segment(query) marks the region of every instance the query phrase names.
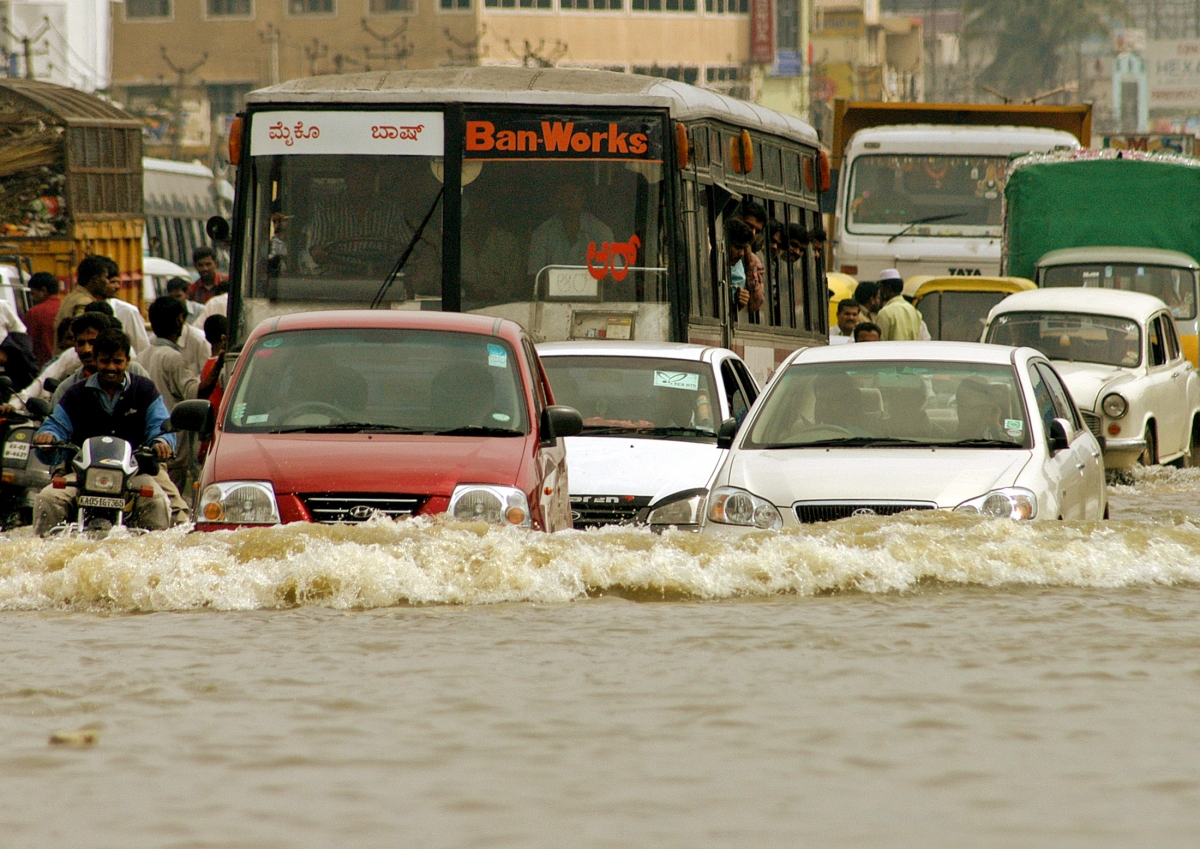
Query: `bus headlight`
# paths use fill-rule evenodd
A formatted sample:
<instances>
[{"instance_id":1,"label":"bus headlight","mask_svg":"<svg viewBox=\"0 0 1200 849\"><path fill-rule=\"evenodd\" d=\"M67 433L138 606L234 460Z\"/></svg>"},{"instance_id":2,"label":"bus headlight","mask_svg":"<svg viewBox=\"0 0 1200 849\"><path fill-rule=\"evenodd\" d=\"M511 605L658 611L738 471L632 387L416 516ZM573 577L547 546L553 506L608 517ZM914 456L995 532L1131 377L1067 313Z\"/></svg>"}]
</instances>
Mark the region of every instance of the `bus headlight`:
<instances>
[{"instance_id":1,"label":"bus headlight","mask_svg":"<svg viewBox=\"0 0 1200 849\"><path fill-rule=\"evenodd\" d=\"M1128 403L1124 397L1117 393L1110 393L1103 398L1101 405L1103 412L1111 418L1118 419L1126 415L1128 408Z\"/></svg>"},{"instance_id":2,"label":"bus headlight","mask_svg":"<svg viewBox=\"0 0 1200 849\"><path fill-rule=\"evenodd\" d=\"M1035 518L1037 514L1037 499L1034 493L1026 489L1013 487L995 490L979 497L964 502L955 508L955 512L979 515L991 518L1007 518L1015 520L1027 520Z\"/></svg>"},{"instance_id":3,"label":"bus headlight","mask_svg":"<svg viewBox=\"0 0 1200 849\"><path fill-rule=\"evenodd\" d=\"M230 481L210 485L202 492L196 523L249 524L279 524L280 520L276 497L271 483L259 481Z\"/></svg>"},{"instance_id":4,"label":"bus headlight","mask_svg":"<svg viewBox=\"0 0 1200 849\"><path fill-rule=\"evenodd\" d=\"M770 502L744 490L732 487L718 487L713 493L710 500L707 514L710 521L722 524L753 527L765 530L776 530L782 527L782 518L776 507Z\"/></svg>"},{"instance_id":5,"label":"bus headlight","mask_svg":"<svg viewBox=\"0 0 1200 849\"><path fill-rule=\"evenodd\" d=\"M512 487L472 484L460 484L454 489L447 512L456 519L467 521L483 521L493 524L526 527L531 527L531 515L527 497L521 490Z\"/></svg>"}]
</instances>

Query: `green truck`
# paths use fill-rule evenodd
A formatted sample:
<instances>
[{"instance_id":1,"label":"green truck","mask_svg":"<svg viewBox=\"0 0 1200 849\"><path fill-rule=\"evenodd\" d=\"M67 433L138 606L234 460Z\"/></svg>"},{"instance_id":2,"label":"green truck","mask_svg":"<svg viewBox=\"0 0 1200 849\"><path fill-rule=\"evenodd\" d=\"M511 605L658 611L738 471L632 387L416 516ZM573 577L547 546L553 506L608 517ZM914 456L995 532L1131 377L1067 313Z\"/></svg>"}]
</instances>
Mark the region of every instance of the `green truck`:
<instances>
[{"instance_id":1,"label":"green truck","mask_svg":"<svg viewBox=\"0 0 1200 849\"><path fill-rule=\"evenodd\" d=\"M1135 290L1155 295L1168 304L1175 319L1183 350L1194 365L1198 364L1200 280L1200 159L1178 155L1109 150L1076 151L1025 156L1012 162L1005 190L1004 237L1002 260L1003 275L1032 278L1040 287L1085 286Z\"/></svg>"}]
</instances>

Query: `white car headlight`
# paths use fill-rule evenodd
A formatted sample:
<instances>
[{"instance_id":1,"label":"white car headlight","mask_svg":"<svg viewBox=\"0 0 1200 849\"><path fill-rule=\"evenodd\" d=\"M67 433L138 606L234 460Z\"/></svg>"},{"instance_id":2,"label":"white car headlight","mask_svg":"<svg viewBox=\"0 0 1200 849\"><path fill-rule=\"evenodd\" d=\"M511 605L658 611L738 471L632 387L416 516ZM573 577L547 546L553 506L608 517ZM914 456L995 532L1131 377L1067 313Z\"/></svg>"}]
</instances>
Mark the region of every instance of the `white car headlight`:
<instances>
[{"instance_id":1,"label":"white car headlight","mask_svg":"<svg viewBox=\"0 0 1200 849\"><path fill-rule=\"evenodd\" d=\"M279 524L280 520L276 497L271 483L262 481L229 481L210 485L202 492L196 523L249 524Z\"/></svg>"},{"instance_id":2,"label":"white car headlight","mask_svg":"<svg viewBox=\"0 0 1200 849\"><path fill-rule=\"evenodd\" d=\"M705 497L704 491L680 497L676 496L650 510L646 519L647 523L653 526L673 526L697 525L701 520Z\"/></svg>"},{"instance_id":3,"label":"white car headlight","mask_svg":"<svg viewBox=\"0 0 1200 849\"><path fill-rule=\"evenodd\" d=\"M1124 397L1117 393L1110 393L1103 398L1101 406L1104 413L1114 419L1118 419L1126 415L1128 408L1128 402Z\"/></svg>"},{"instance_id":4,"label":"white car headlight","mask_svg":"<svg viewBox=\"0 0 1200 849\"><path fill-rule=\"evenodd\" d=\"M717 523L753 527L766 530L776 530L782 527L782 518L777 508L770 502L744 490L732 487L719 487L714 490L710 499L707 515L709 520Z\"/></svg>"},{"instance_id":5,"label":"white car headlight","mask_svg":"<svg viewBox=\"0 0 1200 849\"><path fill-rule=\"evenodd\" d=\"M86 472L84 487L87 491L115 494L121 493L124 486L124 475L121 471L102 468L90 468Z\"/></svg>"},{"instance_id":6,"label":"white car headlight","mask_svg":"<svg viewBox=\"0 0 1200 849\"><path fill-rule=\"evenodd\" d=\"M1017 520L1027 520L1035 518L1037 514L1037 499L1034 493L1026 489L1013 487L995 490L973 499L964 502L956 507L955 512L981 515L991 518L1007 518Z\"/></svg>"},{"instance_id":7,"label":"white car headlight","mask_svg":"<svg viewBox=\"0 0 1200 849\"><path fill-rule=\"evenodd\" d=\"M484 521L494 524L517 526L527 528L531 526L531 515L527 497L521 490L512 487L474 484L460 484L454 489L447 512L456 519L471 521Z\"/></svg>"}]
</instances>

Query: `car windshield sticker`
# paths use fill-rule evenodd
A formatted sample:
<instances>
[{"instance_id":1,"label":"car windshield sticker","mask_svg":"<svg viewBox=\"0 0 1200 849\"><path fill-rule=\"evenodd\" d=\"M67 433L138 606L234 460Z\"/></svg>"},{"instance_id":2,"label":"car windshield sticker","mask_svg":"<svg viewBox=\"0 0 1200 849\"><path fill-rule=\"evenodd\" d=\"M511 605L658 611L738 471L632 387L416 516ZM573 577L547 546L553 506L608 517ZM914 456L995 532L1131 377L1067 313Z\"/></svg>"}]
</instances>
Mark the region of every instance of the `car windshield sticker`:
<instances>
[{"instance_id":1,"label":"car windshield sticker","mask_svg":"<svg viewBox=\"0 0 1200 849\"><path fill-rule=\"evenodd\" d=\"M236 423L241 424L247 406L246 402L239 402L235 404L233 412L233 418Z\"/></svg>"},{"instance_id":2,"label":"car windshield sticker","mask_svg":"<svg viewBox=\"0 0 1200 849\"><path fill-rule=\"evenodd\" d=\"M507 364L507 354L505 350L502 346L494 344L488 344L487 348L488 352L488 366L498 368L506 368Z\"/></svg>"},{"instance_id":3,"label":"car windshield sticker","mask_svg":"<svg viewBox=\"0 0 1200 849\"><path fill-rule=\"evenodd\" d=\"M273 348L277 347L282 343L283 339L282 337L275 337L265 340L262 344L262 348Z\"/></svg>"},{"instance_id":4,"label":"car windshield sticker","mask_svg":"<svg viewBox=\"0 0 1200 849\"><path fill-rule=\"evenodd\" d=\"M662 387L697 391L699 387L699 374L695 373L655 370L652 384L656 387Z\"/></svg>"},{"instance_id":5,"label":"car windshield sticker","mask_svg":"<svg viewBox=\"0 0 1200 849\"><path fill-rule=\"evenodd\" d=\"M1024 426L1023 420L1006 419L1004 425L1006 430L1011 430L1022 431Z\"/></svg>"},{"instance_id":6,"label":"car windshield sticker","mask_svg":"<svg viewBox=\"0 0 1200 849\"><path fill-rule=\"evenodd\" d=\"M245 422L247 424L259 424L267 421L269 417L269 414L259 414L257 415L253 415L246 417Z\"/></svg>"},{"instance_id":7,"label":"car windshield sticker","mask_svg":"<svg viewBox=\"0 0 1200 849\"><path fill-rule=\"evenodd\" d=\"M508 422L512 419L508 414L502 413L493 413L492 416L493 419L502 422Z\"/></svg>"}]
</instances>

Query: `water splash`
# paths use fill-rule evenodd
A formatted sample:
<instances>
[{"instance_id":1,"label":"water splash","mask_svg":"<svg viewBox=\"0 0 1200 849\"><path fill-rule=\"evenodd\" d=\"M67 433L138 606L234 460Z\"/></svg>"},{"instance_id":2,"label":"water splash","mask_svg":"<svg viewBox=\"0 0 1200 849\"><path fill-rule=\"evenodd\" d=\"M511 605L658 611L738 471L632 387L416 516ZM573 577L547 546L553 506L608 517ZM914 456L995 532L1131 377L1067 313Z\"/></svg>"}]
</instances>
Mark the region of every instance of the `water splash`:
<instances>
[{"instance_id":1,"label":"water splash","mask_svg":"<svg viewBox=\"0 0 1200 849\"><path fill-rule=\"evenodd\" d=\"M1160 522L1050 523L1021 524L938 513L915 513L896 517L861 517L780 534L764 533L727 537L613 528L551 535L442 520L374 521L358 526L296 525L205 534L176 531L95 541L76 539L41 540L27 536L0 537L0 609L44 609L137 611L271 609L307 605L356 610L410 604L481 604L516 601L562 603L604 594L637 599L716 599L851 592L880 593L910 591L926 585L1118 587L1153 584L1200 584L1200 525L1183 516Z\"/></svg>"}]
</instances>

